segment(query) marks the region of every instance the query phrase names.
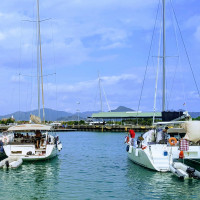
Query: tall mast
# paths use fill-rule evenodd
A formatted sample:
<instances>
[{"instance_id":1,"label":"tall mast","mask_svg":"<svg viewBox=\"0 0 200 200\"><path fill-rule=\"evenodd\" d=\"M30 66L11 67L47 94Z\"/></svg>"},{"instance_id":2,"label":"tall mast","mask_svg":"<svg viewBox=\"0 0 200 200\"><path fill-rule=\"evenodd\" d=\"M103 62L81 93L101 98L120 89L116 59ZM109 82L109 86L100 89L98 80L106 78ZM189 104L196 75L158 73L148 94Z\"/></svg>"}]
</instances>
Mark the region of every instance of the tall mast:
<instances>
[{"instance_id":1,"label":"tall mast","mask_svg":"<svg viewBox=\"0 0 200 200\"><path fill-rule=\"evenodd\" d=\"M103 112L102 105L102 100L101 87L100 83L101 81L100 77L100 73L98 73L99 81L99 86L100 100L101 108L101 112Z\"/></svg>"},{"instance_id":2,"label":"tall mast","mask_svg":"<svg viewBox=\"0 0 200 200\"><path fill-rule=\"evenodd\" d=\"M37 40L37 74L38 90L38 117L40 117L40 62L39 64L40 56L40 52L39 45L40 47L39 43L40 45L39 35L40 23L39 8L39 0L37 0L37 31L38 29L37 37L38 35Z\"/></svg>"},{"instance_id":3,"label":"tall mast","mask_svg":"<svg viewBox=\"0 0 200 200\"><path fill-rule=\"evenodd\" d=\"M40 27L40 23L39 6L39 0L37 0L37 14L38 30L38 37L37 54L37 64L38 64L37 68L38 72L37 70L38 78L38 114L40 118L40 78L41 76L41 80L42 96L43 112L43 121L45 122L44 104L44 98L43 85L43 81L42 64L42 57L41 40Z\"/></svg>"},{"instance_id":4,"label":"tall mast","mask_svg":"<svg viewBox=\"0 0 200 200\"><path fill-rule=\"evenodd\" d=\"M165 0L163 0L163 98L162 107L162 111L165 111L165 82L166 84L165 77Z\"/></svg>"}]
</instances>

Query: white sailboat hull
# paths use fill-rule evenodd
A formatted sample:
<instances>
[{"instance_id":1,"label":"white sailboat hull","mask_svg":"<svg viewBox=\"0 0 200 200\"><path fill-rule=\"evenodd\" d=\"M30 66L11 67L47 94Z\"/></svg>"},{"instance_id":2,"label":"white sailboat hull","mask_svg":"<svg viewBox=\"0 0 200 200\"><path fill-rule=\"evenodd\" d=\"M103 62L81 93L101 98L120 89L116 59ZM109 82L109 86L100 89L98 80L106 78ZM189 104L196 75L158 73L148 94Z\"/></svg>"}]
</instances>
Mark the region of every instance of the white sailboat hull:
<instances>
[{"instance_id":1,"label":"white sailboat hull","mask_svg":"<svg viewBox=\"0 0 200 200\"><path fill-rule=\"evenodd\" d=\"M152 170L164 172L170 171L170 166L174 160L178 159L180 151L178 146L168 146L165 144L153 144L155 145L147 146L147 148L143 150L140 148L136 148L130 147L128 154L128 158L135 163ZM200 146L191 146L189 151L184 152L184 159L192 160L196 160L200 159Z\"/></svg>"},{"instance_id":2,"label":"white sailboat hull","mask_svg":"<svg viewBox=\"0 0 200 200\"><path fill-rule=\"evenodd\" d=\"M133 149L132 152L129 153L128 151L128 158L135 163L147 168L153 170L157 170L154 166L149 158L146 153L146 152L140 149Z\"/></svg>"},{"instance_id":3,"label":"white sailboat hull","mask_svg":"<svg viewBox=\"0 0 200 200\"><path fill-rule=\"evenodd\" d=\"M36 150L35 145L25 145L21 144L19 145L5 145L4 148L5 154L9 157L11 156L20 157L24 160L30 160L28 161L37 160L43 160L50 159L56 156L57 156L58 152L57 148L55 144L49 145L46 146L46 149L37 149ZM31 152L31 154L30 156L28 152Z\"/></svg>"}]
</instances>

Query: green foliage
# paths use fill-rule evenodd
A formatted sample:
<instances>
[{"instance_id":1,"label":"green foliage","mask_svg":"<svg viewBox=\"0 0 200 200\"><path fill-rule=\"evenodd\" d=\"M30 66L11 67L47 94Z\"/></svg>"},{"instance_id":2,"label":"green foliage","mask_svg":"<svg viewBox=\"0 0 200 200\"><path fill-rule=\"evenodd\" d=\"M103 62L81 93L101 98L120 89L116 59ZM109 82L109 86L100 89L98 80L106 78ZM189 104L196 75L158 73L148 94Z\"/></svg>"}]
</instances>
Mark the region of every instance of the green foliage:
<instances>
[{"instance_id":1,"label":"green foliage","mask_svg":"<svg viewBox=\"0 0 200 200\"><path fill-rule=\"evenodd\" d=\"M196 117L198 118L192 118L192 120L200 120L200 116Z\"/></svg>"},{"instance_id":2,"label":"green foliage","mask_svg":"<svg viewBox=\"0 0 200 200\"><path fill-rule=\"evenodd\" d=\"M153 121L153 119L151 118L139 118L137 119L130 119L122 120L122 124L125 125L125 124L138 125L136 124L141 125L150 125L148 126L152 125ZM162 120L156 119L155 118L155 122L158 122Z\"/></svg>"},{"instance_id":3,"label":"green foliage","mask_svg":"<svg viewBox=\"0 0 200 200\"><path fill-rule=\"evenodd\" d=\"M61 124L65 124L66 126L66 124L70 126L73 125L85 125L85 121L83 120L79 120L81 121L68 121L64 123Z\"/></svg>"},{"instance_id":4,"label":"green foliage","mask_svg":"<svg viewBox=\"0 0 200 200\"><path fill-rule=\"evenodd\" d=\"M14 123L15 121L15 120L11 118L7 118L9 119L0 120L0 124L2 124L6 125L10 123Z\"/></svg>"}]
</instances>

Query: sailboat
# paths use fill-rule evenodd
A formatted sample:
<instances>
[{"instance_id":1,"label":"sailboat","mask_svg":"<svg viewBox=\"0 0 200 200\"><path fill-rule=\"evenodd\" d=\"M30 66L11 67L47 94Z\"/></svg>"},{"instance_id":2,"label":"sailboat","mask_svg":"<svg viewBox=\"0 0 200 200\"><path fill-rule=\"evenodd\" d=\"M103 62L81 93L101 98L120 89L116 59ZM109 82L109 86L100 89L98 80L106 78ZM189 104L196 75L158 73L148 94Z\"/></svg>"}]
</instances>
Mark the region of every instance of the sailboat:
<instances>
[{"instance_id":1,"label":"sailboat","mask_svg":"<svg viewBox=\"0 0 200 200\"><path fill-rule=\"evenodd\" d=\"M23 124L10 127L5 135L3 142L4 142L3 146L5 153L8 157L22 158L22 160L42 160L49 159L56 156L61 149L62 149L62 145L60 141L59 142L59 138L56 134L52 134L52 126L45 124L44 101L43 85L42 62L41 38L40 31L40 23L39 4L39 0L37 0L37 23L38 33L37 56L37 69L38 91L38 117L31 115L31 121L36 123L28 124ZM42 92L43 114L43 118L44 124L41 123L40 116L40 84L41 86ZM12 137L9 136L12 135Z\"/></svg>"},{"instance_id":2,"label":"sailboat","mask_svg":"<svg viewBox=\"0 0 200 200\"><path fill-rule=\"evenodd\" d=\"M200 158L200 133L200 121L189 121L190 117L186 111L181 117L175 120L155 123L153 129L141 135L137 140L133 138L128 142L127 151L128 157L131 161L149 169L157 171L164 172L170 171L170 167L174 161L180 158L186 160L194 161L197 162ZM165 57L166 59L165 50L165 0L162 0L163 10L163 54L162 58L163 60L163 98L162 107L163 113L167 113L165 111ZM185 118L185 121L179 121L183 118Z\"/></svg>"}]
</instances>

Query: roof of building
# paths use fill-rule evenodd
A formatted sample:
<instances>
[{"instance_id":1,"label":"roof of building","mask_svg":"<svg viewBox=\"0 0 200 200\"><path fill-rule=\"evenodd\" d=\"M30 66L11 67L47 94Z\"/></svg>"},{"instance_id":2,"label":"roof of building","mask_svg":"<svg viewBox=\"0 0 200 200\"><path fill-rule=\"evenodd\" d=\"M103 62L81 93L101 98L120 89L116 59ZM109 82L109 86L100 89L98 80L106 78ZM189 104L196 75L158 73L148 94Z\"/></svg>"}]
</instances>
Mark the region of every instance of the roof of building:
<instances>
[{"instance_id":1,"label":"roof of building","mask_svg":"<svg viewBox=\"0 0 200 200\"><path fill-rule=\"evenodd\" d=\"M155 117L160 117L160 118L162 117L162 113L160 112L137 112L139 113L135 112L102 112L98 113L94 113L92 114L92 118L134 118L138 117L143 118L143 117L147 118L149 117L153 117L154 113L155 115Z\"/></svg>"},{"instance_id":2,"label":"roof of building","mask_svg":"<svg viewBox=\"0 0 200 200\"><path fill-rule=\"evenodd\" d=\"M22 125L13 126L8 129L8 131L34 131L38 130L43 131L48 131L52 129L52 126L45 125L39 124L20 124Z\"/></svg>"}]
</instances>

